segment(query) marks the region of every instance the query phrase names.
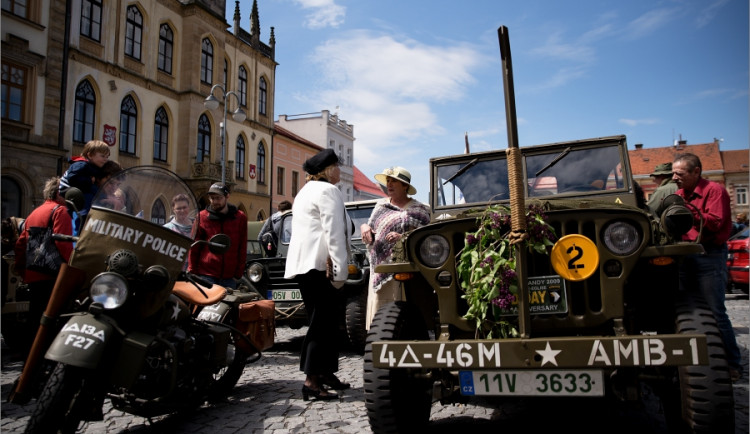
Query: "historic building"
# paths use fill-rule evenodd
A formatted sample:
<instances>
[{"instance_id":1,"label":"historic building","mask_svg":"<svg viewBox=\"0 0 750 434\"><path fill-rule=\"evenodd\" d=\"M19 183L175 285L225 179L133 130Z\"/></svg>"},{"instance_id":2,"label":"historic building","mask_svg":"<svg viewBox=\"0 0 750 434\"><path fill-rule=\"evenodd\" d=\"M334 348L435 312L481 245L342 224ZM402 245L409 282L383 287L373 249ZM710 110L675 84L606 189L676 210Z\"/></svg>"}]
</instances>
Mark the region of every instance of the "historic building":
<instances>
[{"instance_id":1,"label":"historic building","mask_svg":"<svg viewBox=\"0 0 750 434\"><path fill-rule=\"evenodd\" d=\"M345 201L353 201L355 196L354 186L353 158L354 136L354 126L339 118L338 114L331 114L329 110L322 110L321 112L293 115L280 115L275 124L318 145L321 149L326 148L334 149L342 163L341 168L341 180L337 187L342 191Z\"/></svg>"},{"instance_id":2,"label":"historic building","mask_svg":"<svg viewBox=\"0 0 750 434\"><path fill-rule=\"evenodd\" d=\"M292 203L305 182L305 173L302 166L306 160L321 151L322 147L276 124L273 143L272 166L273 177L271 186L273 191L271 209L271 213L276 211L280 202L286 200Z\"/></svg>"},{"instance_id":3,"label":"historic building","mask_svg":"<svg viewBox=\"0 0 750 434\"><path fill-rule=\"evenodd\" d=\"M748 166L748 157L750 150L741 150L721 151L719 139L709 143L695 144L688 144L686 140L680 139L671 146L665 147L645 148L640 144L635 144L635 149L628 152L632 170L635 179L642 187L647 199L657 187L650 175L658 164L672 162L676 156L685 153L693 153L699 157L703 166L702 175L705 178L725 186L730 196L732 212L734 216L739 212L748 212L748 180L750 173Z\"/></svg>"},{"instance_id":4,"label":"historic building","mask_svg":"<svg viewBox=\"0 0 750 434\"><path fill-rule=\"evenodd\" d=\"M69 158L80 154L86 141L101 139L111 145L111 158L126 168L138 165L158 165L172 170L188 183L203 205L210 184L223 180L231 187L231 200L253 220L266 216L270 205L271 150L274 125L275 57L275 34L272 26L267 44L262 42L257 0L253 0L249 33L240 27L239 2L235 3L232 29L225 18L225 0L148 0L113 2L97 0L49 0L37 2L3 2L2 35L3 99L3 107L15 108L2 113L2 167L3 217L28 214L41 200L41 187L47 177L63 174ZM168 221L169 197L155 201L145 217L157 222ZM210 94L217 101L207 103ZM24 10L19 4L32 4Z\"/></svg>"}]
</instances>

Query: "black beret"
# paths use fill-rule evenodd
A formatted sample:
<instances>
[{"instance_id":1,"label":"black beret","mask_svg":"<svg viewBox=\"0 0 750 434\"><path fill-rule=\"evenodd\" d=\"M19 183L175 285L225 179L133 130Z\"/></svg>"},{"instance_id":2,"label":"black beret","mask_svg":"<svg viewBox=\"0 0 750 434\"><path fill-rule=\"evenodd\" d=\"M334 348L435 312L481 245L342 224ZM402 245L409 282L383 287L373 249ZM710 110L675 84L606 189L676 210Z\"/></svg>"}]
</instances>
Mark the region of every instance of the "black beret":
<instances>
[{"instance_id":1,"label":"black beret","mask_svg":"<svg viewBox=\"0 0 750 434\"><path fill-rule=\"evenodd\" d=\"M304 162L303 167L304 170L311 175L315 175L321 172L330 165L339 163L338 157L333 149L325 149Z\"/></svg>"}]
</instances>

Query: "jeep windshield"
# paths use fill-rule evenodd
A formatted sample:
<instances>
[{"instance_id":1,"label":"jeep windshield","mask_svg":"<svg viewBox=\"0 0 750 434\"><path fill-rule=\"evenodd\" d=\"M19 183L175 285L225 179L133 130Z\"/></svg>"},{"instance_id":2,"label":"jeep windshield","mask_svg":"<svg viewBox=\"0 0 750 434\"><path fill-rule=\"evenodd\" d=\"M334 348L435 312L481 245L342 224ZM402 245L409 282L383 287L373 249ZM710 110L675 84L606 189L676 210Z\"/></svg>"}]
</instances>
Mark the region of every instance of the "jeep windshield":
<instances>
[{"instance_id":1,"label":"jeep windshield","mask_svg":"<svg viewBox=\"0 0 750 434\"><path fill-rule=\"evenodd\" d=\"M592 140L521 148L525 177L524 192L526 197L543 199L552 196L583 196L593 199L600 199L596 196L611 196L615 193L628 191L632 183L622 177L624 160L622 149L616 137ZM432 173L431 201L433 209L466 207L475 204L484 204L509 200L508 170L505 149L462 156L443 157L431 159ZM609 146L603 146L602 142L612 142Z\"/></svg>"}]
</instances>

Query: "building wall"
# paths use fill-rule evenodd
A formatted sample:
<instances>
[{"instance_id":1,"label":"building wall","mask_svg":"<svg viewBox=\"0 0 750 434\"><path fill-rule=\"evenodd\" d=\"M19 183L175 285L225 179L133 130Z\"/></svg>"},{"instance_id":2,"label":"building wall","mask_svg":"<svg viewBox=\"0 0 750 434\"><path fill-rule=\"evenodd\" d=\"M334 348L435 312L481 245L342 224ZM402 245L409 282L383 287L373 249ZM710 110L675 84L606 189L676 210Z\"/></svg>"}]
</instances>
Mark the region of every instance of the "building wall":
<instances>
[{"instance_id":1,"label":"building wall","mask_svg":"<svg viewBox=\"0 0 750 434\"><path fill-rule=\"evenodd\" d=\"M226 181L232 191L231 201L252 217L258 209L268 208L275 83L275 40L272 27L270 47L261 43L245 30L228 31L228 24L223 14L223 1L193 1L165 0L103 3L101 39L97 41L81 35L81 0L72 0L67 78L61 144L57 147L57 131L45 131L38 143L19 143L7 122L3 121L2 169L4 178L28 170L18 163L30 152L45 157L45 161L34 165L23 183L26 195L41 197L41 187L33 185L34 179L40 186L47 177L62 173L67 167L67 160L81 152L84 143L73 142L73 126L76 88L86 79L96 93L94 138L102 139L106 125L116 128L116 143L112 146L110 158L119 162L124 167L155 164L171 169L187 182L202 202L210 185L221 180L222 152L221 129L224 113L224 101L228 102L225 154ZM247 104L243 108L248 118L240 123L233 120L231 115L239 100L217 88L213 93L221 103L218 109L209 110L204 107L204 100L212 90L212 84L224 84L224 61L227 65L226 91L236 91L238 84L238 70L241 64L247 71ZM134 99L137 109L137 140L135 154L119 152L120 115L121 104L128 95ZM125 36L127 7L136 5L143 16L141 58L137 59L125 55ZM169 118L168 154L166 162L154 160L153 153L155 114L159 108L164 108ZM171 75L157 69L160 26L168 23L173 31L173 61ZM206 114L211 128L210 156L204 164L196 163L198 128L198 119ZM201 83L200 76L202 42L206 37L213 43L213 78L211 83ZM10 31L29 36L3 13L3 58L5 63L7 41L11 40ZM240 177L235 176L236 144L239 136L245 141L245 163ZM261 184L252 166L257 166L258 149L261 145L265 148L266 182ZM258 111L258 83L261 76L267 83L266 114ZM33 107L45 107L41 84L37 83ZM40 114L36 113L28 118L33 131L40 131ZM46 0L63 6L57 21L64 15L65 0ZM29 51L27 58L36 59L46 54ZM27 214L36 201L31 199L23 208ZM46 98L61 101L59 95L51 94ZM41 42L34 42L35 50L43 50ZM46 28L45 23L39 23L38 28ZM56 9L42 6L45 11Z\"/></svg>"},{"instance_id":2,"label":"building wall","mask_svg":"<svg viewBox=\"0 0 750 434\"><path fill-rule=\"evenodd\" d=\"M267 216L276 211L280 202L286 200L293 203L297 192L304 186L306 172L301 168L306 160L321 151L321 147L282 128L277 126L274 137L273 150L273 189L271 207ZM284 168L283 190L279 194L279 186L280 180L276 175L279 168ZM297 180L296 191L293 186L295 172Z\"/></svg>"}]
</instances>

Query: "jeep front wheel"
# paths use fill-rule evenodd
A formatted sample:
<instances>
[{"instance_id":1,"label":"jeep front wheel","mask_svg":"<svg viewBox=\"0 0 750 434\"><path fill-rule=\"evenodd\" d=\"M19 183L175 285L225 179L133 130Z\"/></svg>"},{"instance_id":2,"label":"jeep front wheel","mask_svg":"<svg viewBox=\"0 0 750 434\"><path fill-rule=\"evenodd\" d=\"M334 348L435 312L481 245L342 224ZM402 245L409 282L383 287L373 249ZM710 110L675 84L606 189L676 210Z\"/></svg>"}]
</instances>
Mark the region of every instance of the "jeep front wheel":
<instances>
[{"instance_id":1,"label":"jeep front wheel","mask_svg":"<svg viewBox=\"0 0 750 434\"><path fill-rule=\"evenodd\" d=\"M382 307L378 311L373 320L368 334L364 357L364 372L363 376L365 403L372 431L376 434L383 433L422 432L430 417L432 384L426 371L418 369L382 369L373 367L373 358L381 356L372 353L372 342L392 340L427 340L428 336L420 316L407 302L395 302Z\"/></svg>"},{"instance_id":2,"label":"jeep front wheel","mask_svg":"<svg viewBox=\"0 0 750 434\"><path fill-rule=\"evenodd\" d=\"M729 368L720 333L712 312L701 302L690 300L680 300L676 306L676 332L680 334L706 334L709 365L681 366L674 370L674 375L664 383L661 395L664 406L665 417L670 432L687 433L725 433L730 434L735 432L734 399L733 388L729 374Z\"/></svg>"}]
</instances>

